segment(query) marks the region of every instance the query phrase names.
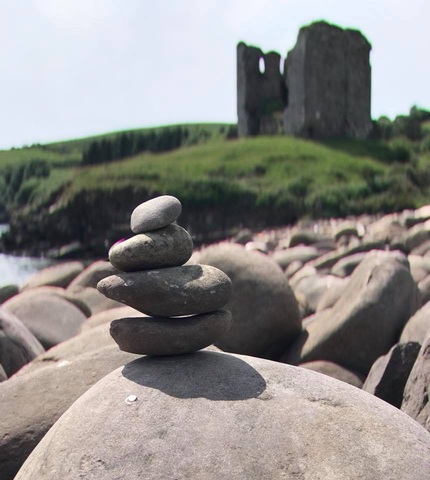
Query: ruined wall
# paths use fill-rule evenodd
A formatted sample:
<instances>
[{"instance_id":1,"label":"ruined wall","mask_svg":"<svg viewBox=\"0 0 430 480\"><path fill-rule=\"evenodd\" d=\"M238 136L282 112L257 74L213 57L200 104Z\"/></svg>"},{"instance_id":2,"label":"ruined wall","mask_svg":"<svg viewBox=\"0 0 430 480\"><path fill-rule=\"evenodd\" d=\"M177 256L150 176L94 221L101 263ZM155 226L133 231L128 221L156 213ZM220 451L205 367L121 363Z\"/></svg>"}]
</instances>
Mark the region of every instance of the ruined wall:
<instances>
[{"instance_id":1,"label":"ruined wall","mask_svg":"<svg viewBox=\"0 0 430 480\"><path fill-rule=\"evenodd\" d=\"M238 129L239 137L253 136L260 134L273 134L282 132L282 119L285 106L285 83L280 71L280 55L275 52L264 53L258 48L246 45L242 42L237 45L237 95ZM261 74L259 66L260 59L264 59L265 71Z\"/></svg>"},{"instance_id":2,"label":"ruined wall","mask_svg":"<svg viewBox=\"0 0 430 480\"><path fill-rule=\"evenodd\" d=\"M346 136L357 138L366 138L371 131L372 123L370 115L371 73L369 60L370 44L360 32L353 30L347 30L322 22L317 22L301 29L295 47L289 52L284 64L284 76L279 70L280 56L274 52L264 55L257 47L249 47L242 43L238 44L238 116L240 137L262 134L279 133L282 129L285 133L309 137L323 137ZM264 58L267 67L263 75L259 70L259 58Z\"/></svg>"}]
</instances>

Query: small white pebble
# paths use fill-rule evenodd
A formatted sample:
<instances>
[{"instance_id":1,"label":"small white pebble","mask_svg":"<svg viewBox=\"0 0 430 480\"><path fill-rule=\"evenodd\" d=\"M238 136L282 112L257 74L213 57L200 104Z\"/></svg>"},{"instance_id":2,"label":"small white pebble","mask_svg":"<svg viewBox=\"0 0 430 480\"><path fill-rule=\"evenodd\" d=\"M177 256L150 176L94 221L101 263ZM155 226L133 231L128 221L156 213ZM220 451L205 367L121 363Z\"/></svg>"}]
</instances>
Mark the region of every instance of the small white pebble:
<instances>
[{"instance_id":1,"label":"small white pebble","mask_svg":"<svg viewBox=\"0 0 430 480\"><path fill-rule=\"evenodd\" d=\"M129 404L134 403L132 402L136 402L138 397L135 395L130 395L126 398L125 402Z\"/></svg>"}]
</instances>

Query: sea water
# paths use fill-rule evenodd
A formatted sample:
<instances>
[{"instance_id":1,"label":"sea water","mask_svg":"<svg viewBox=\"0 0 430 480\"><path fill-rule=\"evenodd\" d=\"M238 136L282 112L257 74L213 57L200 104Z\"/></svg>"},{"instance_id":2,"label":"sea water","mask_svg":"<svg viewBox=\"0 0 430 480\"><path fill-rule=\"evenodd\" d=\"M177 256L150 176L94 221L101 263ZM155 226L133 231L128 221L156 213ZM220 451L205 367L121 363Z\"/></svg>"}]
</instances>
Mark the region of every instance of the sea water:
<instances>
[{"instance_id":1,"label":"sea water","mask_svg":"<svg viewBox=\"0 0 430 480\"><path fill-rule=\"evenodd\" d=\"M8 255L0 253L0 287L11 284L15 284L20 286L34 273L45 267L54 263L54 261L50 259L19 256ZM0 224L0 236L9 229L8 224Z\"/></svg>"}]
</instances>

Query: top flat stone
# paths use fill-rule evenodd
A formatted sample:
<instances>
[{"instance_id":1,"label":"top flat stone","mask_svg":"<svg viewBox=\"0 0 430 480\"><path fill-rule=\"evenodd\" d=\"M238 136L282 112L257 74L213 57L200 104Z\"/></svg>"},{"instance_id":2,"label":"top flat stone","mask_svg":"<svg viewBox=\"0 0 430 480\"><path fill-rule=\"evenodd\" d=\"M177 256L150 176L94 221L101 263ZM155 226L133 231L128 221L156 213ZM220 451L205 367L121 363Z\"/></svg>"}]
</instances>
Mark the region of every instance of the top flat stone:
<instances>
[{"instance_id":1,"label":"top flat stone","mask_svg":"<svg viewBox=\"0 0 430 480\"><path fill-rule=\"evenodd\" d=\"M143 233L164 227L175 221L180 215L182 208L180 201L175 197L167 195L163 195L152 199L141 204L133 210L131 217L131 230L135 233Z\"/></svg>"}]
</instances>

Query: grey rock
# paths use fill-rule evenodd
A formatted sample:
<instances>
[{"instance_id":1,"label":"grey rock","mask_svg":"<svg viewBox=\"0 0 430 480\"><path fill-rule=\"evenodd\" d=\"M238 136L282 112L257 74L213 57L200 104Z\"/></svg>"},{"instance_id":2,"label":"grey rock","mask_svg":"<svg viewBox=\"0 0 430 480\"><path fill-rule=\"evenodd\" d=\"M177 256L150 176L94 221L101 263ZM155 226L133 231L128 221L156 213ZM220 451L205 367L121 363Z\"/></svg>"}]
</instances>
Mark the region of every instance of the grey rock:
<instances>
[{"instance_id":1,"label":"grey rock","mask_svg":"<svg viewBox=\"0 0 430 480\"><path fill-rule=\"evenodd\" d=\"M296 273L303 267L303 263L300 261L292 261L285 270L285 274L288 279L290 278Z\"/></svg>"},{"instance_id":2,"label":"grey rock","mask_svg":"<svg viewBox=\"0 0 430 480\"><path fill-rule=\"evenodd\" d=\"M68 301L56 295L43 294L23 295L17 295L3 304L4 308L18 317L41 343L45 349L47 349L79 333L80 328L86 317L78 308Z\"/></svg>"},{"instance_id":3,"label":"grey rock","mask_svg":"<svg viewBox=\"0 0 430 480\"><path fill-rule=\"evenodd\" d=\"M346 277L344 278L339 278L340 282L337 282L331 285L323 294L320 298L315 312L319 312L329 308L333 307L336 303L341 297L347 286L350 279L350 277Z\"/></svg>"},{"instance_id":4,"label":"grey rock","mask_svg":"<svg viewBox=\"0 0 430 480\"><path fill-rule=\"evenodd\" d=\"M426 221L426 222L418 224L413 227L407 232L406 243L406 247L409 252L418 247L428 240L430 239L430 221Z\"/></svg>"},{"instance_id":5,"label":"grey rock","mask_svg":"<svg viewBox=\"0 0 430 480\"><path fill-rule=\"evenodd\" d=\"M298 366L302 368L306 368L338 380L349 384L358 388L362 388L364 380L363 376L355 372L348 370L343 367L332 362L326 361L320 360L322 361L316 361L304 363Z\"/></svg>"},{"instance_id":6,"label":"grey rock","mask_svg":"<svg viewBox=\"0 0 430 480\"><path fill-rule=\"evenodd\" d=\"M408 378L405 388L402 401L401 410L411 417L430 432L430 403L429 401L430 393L430 337L429 335L420 350L416 361Z\"/></svg>"},{"instance_id":7,"label":"grey rock","mask_svg":"<svg viewBox=\"0 0 430 480\"><path fill-rule=\"evenodd\" d=\"M131 216L131 230L135 233L143 233L167 226L176 220L180 215L182 208L180 201L176 197L165 195L164 196L156 197L141 204L134 209Z\"/></svg>"},{"instance_id":8,"label":"grey rock","mask_svg":"<svg viewBox=\"0 0 430 480\"><path fill-rule=\"evenodd\" d=\"M81 290L82 288L91 287L96 289L98 282L105 277L119 273L119 272L116 268L112 266L110 262L102 260L94 262L90 265L77 276L68 286L68 290Z\"/></svg>"},{"instance_id":9,"label":"grey rock","mask_svg":"<svg viewBox=\"0 0 430 480\"><path fill-rule=\"evenodd\" d=\"M342 280L335 276L331 275L323 275L323 276L316 274L316 275L305 277L300 281L294 290L296 297L299 292L304 295L306 299L305 306L306 312L311 313L315 313L318 305L323 295L331 288L336 288L343 284Z\"/></svg>"},{"instance_id":10,"label":"grey rock","mask_svg":"<svg viewBox=\"0 0 430 480\"><path fill-rule=\"evenodd\" d=\"M406 343L399 343L393 346L389 352L375 361L369 373L363 386L363 390L372 394L398 408L401 407L404 389L407 381L417 357L421 345L415 342L410 342Z\"/></svg>"},{"instance_id":11,"label":"grey rock","mask_svg":"<svg viewBox=\"0 0 430 480\"><path fill-rule=\"evenodd\" d=\"M424 305L429 302L430 298L430 275L427 275L425 278L418 282L418 287L421 294L422 300L423 305Z\"/></svg>"},{"instance_id":12,"label":"grey rock","mask_svg":"<svg viewBox=\"0 0 430 480\"><path fill-rule=\"evenodd\" d=\"M34 358L44 352L44 348L23 323L14 315L2 307L0 307L0 363L5 371L7 376L9 377Z\"/></svg>"},{"instance_id":13,"label":"grey rock","mask_svg":"<svg viewBox=\"0 0 430 480\"><path fill-rule=\"evenodd\" d=\"M102 478L108 480L121 478L174 479L198 478L212 480L223 478L240 479L307 479L342 480L361 477L376 480L428 480L430 456L430 435L414 421L380 400L354 387L311 371L261 359L206 351L187 355L167 357L143 357L111 373L77 400L40 442L17 475L16 480L41 478L50 479Z\"/></svg>"},{"instance_id":14,"label":"grey rock","mask_svg":"<svg viewBox=\"0 0 430 480\"><path fill-rule=\"evenodd\" d=\"M298 230L293 233L290 239L289 245L290 249L300 245L310 246L322 241L324 238L319 234L312 231L304 230ZM333 241L332 247L335 248L335 242Z\"/></svg>"},{"instance_id":15,"label":"grey rock","mask_svg":"<svg viewBox=\"0 0 430 480\"><path fill-rule=\"evenodd\" d=\"M399 341L401 343L416 342L422 345L430 334L430 303L426 303L423 307L416 312L408 321L405 326L401 334Z\"/></svg>"},{"instance_id":16,"label":"grey rock","mask_svg":"<svg viewBox=\"0 0 430 480\"><path fill-rule=\"evenodd\" d=\"M381 241L369 241L367 242L363 242L351 247L352 246L341 247L334 251L329 252L321 256L311 263L316 269L332 268L337 262L346 257L353 255L357 253L366 252L373 250L385 250L385 244Z\"/></svg>"},{"instance_id":17,"label":"grey rock","mask_svg":"<svg viewBox=\"0 0 430 480\"><path fill-rule=\"evenodd\" d=\"M7 286L0 287L0 304L4 303L6 301L14 296L19 293L19 287L16 285L5 285Z\"/></svg>"},{"instance_id":18,"label":"grey rock","mask_svg":"<svg viewBox=\"0 0 430 480\"><path fill-rule=\"evenodd\" d=\"M411 274L414 279L416 283L418 283L430 274L430 258L416 255L409 255L408 260L410 264Z\"/></svg>"},{"instance_id":19,"label":"grey rock","mask_svg":"<svg viewBox=\"0 0 430 480\"><path fill-rule=\"evenodd\" d=\"M430 239L425 241L417 247L412 249L410 252L411 255L415 255L424 256L430 249Z\"/></svg>"},{"instance_id":20,"label":"grey rock","mask_svg":"<svg viewBox=\"0 0 430 480\"><path fill-rule=\"evenodd\" d=\"M233 296L225 308L231 311L233 318L232 326L228 333L219 339L215 345L223 350L271 358L276 358L282 354L301 330L301 319L297 302L285 276L280 267L272 260L259 252L247 252L243 247L233 244L220 244L203 249L200 256L200 261L218 268L225 272L231 279L233 286Z\"/></svg>"},{"instance_id":21,"label":"grey rock","mask_svg":"<svg viewBox=\"0 0 430 480\"><path fill-rule=\"evenodd\" d=\"M349 237L353 236L358 238L360 236L359 233L357 226L354 221L346 221L341 223L336 227L334 234L334 237L337 242L342 236L346 236Z\"/></svg>"},{"instance_id":22,"label":"grey rock","mask_svg":"<svg viewBox=\"0 0 430 480\"><path fill-rule=\"evenodd\" d=\"M25 283L22 288L23 290L42 286L54 286L66 288L74 278L84 270L84 265L78 261L73 261L47 267L32 275Z\"/></svg>"},{"instance_id":23,"label":"grey rock","mask_svg":"<svg viewBox=\"0 0 430 480\"><path fill-rule=\"evenodd\" d=\"M2 382L6 380L8 379L6 378L8 378L6 373L2 365L0 363L0 382Z\"/></svg>"},{"instance_id":24,"label":"grey rock","mask_svg":"<svg viewBox=\"0 0 430 480\"><path fill-rule=\"evenodd\" d=\"M139 318L127 318L115 320L111 323L111 335L123 351L145 355L174 355L194 352L210 345L227 332L231 325L231 313L226 310L220 310L213 312L188 317L174 318L153 317Z\"/></svg>"},{"instance_id":25,"label":"grey rock","mask_svg":"<svg viewBox=\"0 0 430 480\"><path fill-rule=\"evenodd\" d=\"M230 299L232 292L232 285L228 276L219 269L205 265L188 265L184 266L137 272L127 272L105 278L98 283L98 290L107 297L123 303L151 316L163 316L167 317L198 314L214 311L225 306Z\"/></svg>"},{"instance_id":26,"label":"grey rock","mask_svg":"<svg viewBox=\"0 0 430 480\"><path fill-rule=\"evenodd\" d=\"M320 256L320 252L315 247L309 246L295 246L297 247L288 248L284 250L275 251L272 257L281 267L284 271L293 261L300 261L303 263L305 263L316 258Z\"/></svg>"},{"instance_id":27,"label":"grey rock","mask_svg":"<svg viewBox=\"0 0 430 480\"><path fill-rule=\"evenodd\" d=\"M115 244L109 251L109 259L112 265L119 270L124 271L137 271L179 266L188 261L192 255L193 245L192 239L186 230L179 226L173 224L156 230L136 235L127 240Z\"/></svg>"},{"instance_id":28,"label":"grey rock","mask_svg":"<svg viewBox=\"0 0 430 480\"><path fill-rule=\"evenodd\" d=\"M108 323L114 320L127 317L142 317L146 315L131 307L125 306L115 308L111 309L102 311L90 317L82 324L81 329L81 333L91 329L103 324Z\"/></svg>"},{"instance_id":29,"label":"grey rock","mask_svg":"<svg viewBox=\"0 0 430 480\"><path fill-rule=\"evenodd\" d=\"M376 359L387 352L397 341L405 324L420 306L420 294L405 263L405 257L397 252L370 252L355 270L341 298L331 310L331 315L322 322L312 322L297 339L287 355L281 358L287 363L298 364L315 360L328 360L363 374L367 374Z\"/></svg>"},{"instance_id":30,"label":"grey rock","mask_svg":"<svg viewBox=\"0 0 430 480\"><path fill-rule=\"evenodd\" d=\"M123 306L123 304L117 301L107 298L103 295L95 288L90 287L86 287L79 289L77 287L71 290L72 295L87 305L93 315L105 311L112 309L118 308Z\"/></svg>"},{"instance_id":31,"label":"grey rock","mask_svg":"<svg viewBox=\"0 0 430 480\"><path fill-rule=\"evenodd\" d=\"M117 345L108 347L69 359L50 362L49 366L38 369L25 375L17 375L0 384L0 410L2 414L2 420L0 424L0 453L1 475L2 480L12 480L25 460L55 422L78 398L103 377L120 366L136 358L136 356L119 350ZM44 478L37 475L32 478Z\"/></svg>"},{"instance_id":32,"label":"grey rock","mask_svg":"<svg viewBox=\"0 0 430 480\"><path fill-rule=\"evenodd\" d=\"M360 252L343 258L336 262L332 268L331 273L339 277L346 277L352 274L352 273L357 266L365 257L367 252Z\"/></svg>"}]
</instances>

